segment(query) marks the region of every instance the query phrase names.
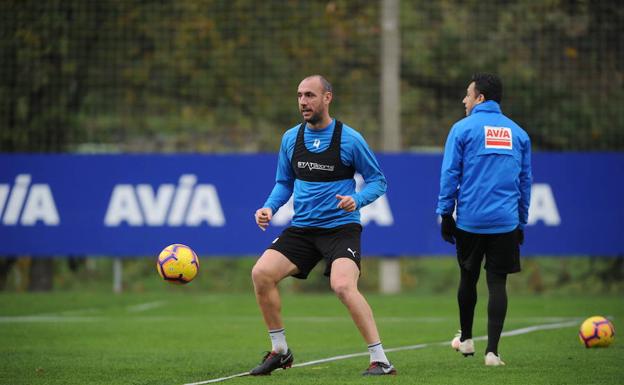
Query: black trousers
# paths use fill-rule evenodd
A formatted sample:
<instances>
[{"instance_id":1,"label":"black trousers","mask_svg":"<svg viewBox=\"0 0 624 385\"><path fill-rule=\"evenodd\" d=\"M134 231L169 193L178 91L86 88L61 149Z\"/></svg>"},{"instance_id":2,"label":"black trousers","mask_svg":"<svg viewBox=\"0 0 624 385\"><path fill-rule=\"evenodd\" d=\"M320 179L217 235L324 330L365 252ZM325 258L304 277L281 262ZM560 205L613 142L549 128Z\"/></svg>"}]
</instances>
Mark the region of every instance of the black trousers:
<instances>
[{"instance_id":1,"label":"black trousers","mask_svg":"<svg viewBox=\"0 0 624 385\"><path fill-rule=\"evenodd\" d=\"M489 294L488 309L488 345L485 353L492 352L498 355L498 346L506 315L508 302L506 290L506 282L507 274L520 271L519 248L518 239L516 231L494 234L476 234L457 229L456 236L457 257L460 268L460 283L457 295L460 313L461 340L472 338L474 311L477 301L477 291L476 287L479 279L483 259L485 259L486 276Z\"/></svg>"}]
</instances>

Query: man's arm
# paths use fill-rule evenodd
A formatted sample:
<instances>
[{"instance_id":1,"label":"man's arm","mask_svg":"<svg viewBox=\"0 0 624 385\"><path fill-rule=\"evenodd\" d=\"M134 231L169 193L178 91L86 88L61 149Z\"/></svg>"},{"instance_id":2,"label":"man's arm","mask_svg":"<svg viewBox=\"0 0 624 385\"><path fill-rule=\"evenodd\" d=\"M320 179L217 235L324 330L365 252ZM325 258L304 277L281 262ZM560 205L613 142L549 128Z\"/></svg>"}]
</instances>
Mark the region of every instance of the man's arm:
<instances>
[{"instance_id":1,"label":"man's arm","mask_svg":"<svg viewBox=\"0 0 624 385\"><path fill-rule=\"evenodd\" d=\"M371 203L385 193L387 189L387 181L375 156L362 136L355 132L353 143L353 165L356 171L361 174L366 184L362 190L352 196L358 210Z\"/></svg>"},{"instance_id":2,"label":"man's arm","mask_svg":"<svg viewBox=\"0 0 624 385\"><path fill-rule=\"evenodd\" d=\"M520 198L518 203L519 219L519 228L524 230L524 227L527 223L529 210L531 190L532 181L531 158L531 145L530 138L527 138L523 152L521 170L519 177L520 189Z\"/></svg>"},{"instance_id":3,"label":"man's arm","mask_svg":"<svg viewBox=\"0 0 624 385\"><path fill-rule=\"evenodd\" d=\"M460 180L463 161L463 145L458 135L458 129L454 125L447 138L441 170L440 185L440 190L436 212L438 215L452 215L454 211Z\"/></svg>"},{"instance_id":4,"label":"man's arm","mask_svg":"<svg viewBox=\"0 0 624 385\"><path fill-rule=\"evenodd\" d=\"M272 191L263 206L265 208L270 208L273 214L288 201L293 192L295 180L288 153L288 148L287 137L284 135L280 149L276 174L276 182Z\"/></svg>"}]
</instances>

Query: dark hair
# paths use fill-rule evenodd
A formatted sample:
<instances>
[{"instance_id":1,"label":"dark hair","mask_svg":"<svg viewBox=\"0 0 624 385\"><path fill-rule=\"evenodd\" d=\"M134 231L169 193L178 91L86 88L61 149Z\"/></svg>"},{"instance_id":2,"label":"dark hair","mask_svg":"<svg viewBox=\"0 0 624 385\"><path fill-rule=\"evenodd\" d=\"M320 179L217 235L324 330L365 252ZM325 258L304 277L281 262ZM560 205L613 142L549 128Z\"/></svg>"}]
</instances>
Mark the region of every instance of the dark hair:
<instances>
[{"instance_id":1,"label":"dark hair","mask_svg":"<svg viewBox=\"0 0 624 385\"><path fill-rule=\"evenodd\" d=\"M491 100L495 101L499 104L501 102L503 90L502 83L499 77L493 74L483 73L477 73L472 76L471 81L475 83L475 90L480 94L484 95L485 100Z\"/></svg>"}]
</instances>

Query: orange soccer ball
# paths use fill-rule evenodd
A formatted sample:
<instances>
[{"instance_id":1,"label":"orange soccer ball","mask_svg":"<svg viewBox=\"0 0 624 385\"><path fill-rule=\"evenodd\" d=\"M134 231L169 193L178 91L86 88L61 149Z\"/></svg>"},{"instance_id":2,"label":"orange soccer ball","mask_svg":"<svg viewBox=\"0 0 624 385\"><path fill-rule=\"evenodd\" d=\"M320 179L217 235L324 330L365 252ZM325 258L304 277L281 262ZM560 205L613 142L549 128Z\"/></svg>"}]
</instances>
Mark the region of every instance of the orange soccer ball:
<instances>
[{"instance_id":1,"label":"orange soccer ball","mask_svg":"<svg viewBox=\"0 0 624 385\"><path fill-rule=\"evenodd\" d=\"M581 343L585 345L586 348L597 347L607 347L614 341L615 329L612 323L607 318L600 316L594 316L585 320L582 324L579 331L579 338Z\"/></svg>"},{"instance_id":2,"label":"orange soccer ball","mask_svg":"<svg viewBox=\"0 0 624 385\"><path fill-rule=\"evenodd\" d=\"M159 274L164 280L176 284L185 284L190 282L197 276L199 269L199 261L197 256L191 248L182 244L172 244L162 250L157 259L157 263L156 267Z\"/></svg>"}]
</instances>

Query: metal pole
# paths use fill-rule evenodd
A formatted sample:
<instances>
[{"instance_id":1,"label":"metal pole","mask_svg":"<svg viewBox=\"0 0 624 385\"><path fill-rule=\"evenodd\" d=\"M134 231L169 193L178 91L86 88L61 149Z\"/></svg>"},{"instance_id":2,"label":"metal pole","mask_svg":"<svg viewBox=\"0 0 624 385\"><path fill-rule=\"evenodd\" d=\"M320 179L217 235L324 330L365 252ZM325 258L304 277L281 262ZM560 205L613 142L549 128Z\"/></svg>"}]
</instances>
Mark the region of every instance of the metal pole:
<instances>
[{"instance_id":1,"label":"metal pole","mask_svg":"<svg viewBox=\"0 0 624 385\"><path fill-rule=\"evenodd\" d=\"M382 151L387 152L397 152L401 150L400 119L400 42L399 19L400 0L381 0L381 77L380 81L381 99L381 133ZM398 259L381 259L380 264L380 291L387 294L396 293L401 291L400 272L400 264Z\"/></svg>"},{"instance_id":2,"label":"metal pole","mask_svg":"<svg viewBox=\"0 0 624 385\"><path fill-rule=\"evenodd\" d=\"M401 151L400 112L400 43L399 16L400 0L382 0L381 19L381 85L381 120L382 148L384 152L397 152Z\"/></svg>"},{"instance_id":3,"label":"metal pole","mask_svg":"<svg viewBox=\"0 0 624 385\"><path fill-rule=\"evenodd\" d=\"M113 261L113 292L116 293L121 293L122 291L122 280L123 270L122 259L120 258L115 258Z\"/></svg>"}]
</instances>

